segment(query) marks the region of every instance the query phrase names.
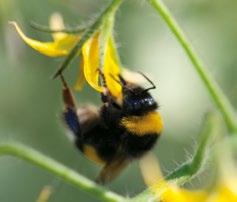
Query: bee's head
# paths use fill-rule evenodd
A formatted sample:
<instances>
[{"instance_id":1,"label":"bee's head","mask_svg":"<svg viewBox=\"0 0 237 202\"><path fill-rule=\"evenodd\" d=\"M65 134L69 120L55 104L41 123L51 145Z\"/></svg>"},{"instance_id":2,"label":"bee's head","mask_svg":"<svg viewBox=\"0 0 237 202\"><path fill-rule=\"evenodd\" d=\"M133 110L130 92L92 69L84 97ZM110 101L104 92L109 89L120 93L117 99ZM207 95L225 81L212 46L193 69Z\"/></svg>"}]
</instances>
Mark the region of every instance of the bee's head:
<instances>
[{"instance_id":1,"label":"bee's head","mask_svg":"<svg viewBox=\"0 0 237 202\"><path fill-rule=\"evenodd\" d=\"M157 109L158 105L154 98L153 98L149 92L149 90L154 89L156 88L152 81L144 75L141 73L149 82L152 86L146 89L142 87L135 84L130 83L126 81L120 76L120 81L122 85L123 100L122 107L123 110L126 114L131 115L140 115L153 111Z\"/></svg>"}]
</instances>

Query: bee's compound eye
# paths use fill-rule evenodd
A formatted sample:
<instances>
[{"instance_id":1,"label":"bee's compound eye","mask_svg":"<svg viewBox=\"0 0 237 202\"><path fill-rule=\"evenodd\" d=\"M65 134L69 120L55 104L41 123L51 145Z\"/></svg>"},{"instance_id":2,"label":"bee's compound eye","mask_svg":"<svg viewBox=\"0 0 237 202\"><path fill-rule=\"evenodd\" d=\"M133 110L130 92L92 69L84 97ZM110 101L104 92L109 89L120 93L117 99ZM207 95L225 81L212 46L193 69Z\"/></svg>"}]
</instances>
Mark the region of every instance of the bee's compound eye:
<instances>
[{"instance_id":1,"label":"bee's compound eye","mask_svg":"<svg viewBox=\"0 0 237 202\"><path fill-rule=\"evenodd\" d=\"M154 102L153 98L149 98L148 101L149 106L150 105L154 104Z\"/></svg>"},{"instance_id":2,"label":"bee's compound eye","mask_svg":"<svg viewBox=\"0 0 237 202\"><path fill-rule=\"evenodd\" d=\"M125 104L128 110L132 110L133 108L133 103L130 101L126 101Z\"/></svg>"},{"instance_id":3,"label":"bee's compound eye","mask_svg":"<svg viewBox=\"0 0 237 202\"><path fill-rule=\"evenodd\" d=\"M134 101L134 105L133 103L134 107L135 111L136 110L140 108L140 102L138 101Z\"/></svg>"},{"instance_id":4,"label":"bee's compound eye","mask_svg":"<svg viewBox=\"0 0 237 202\"><path fill-rule=\"evenodd\" d=\"M145 98L141 100L141 104L145 106L148 105L149 105L149 101L148 98Z\"/></svg>"},{"instance_id":5,"label":"bee's compound eye","mask_svg":"<svg viewBox=\"0 0 237 202\"><path fill-rule=\"evenodd\" d=\"M126 106L126 107L129 111L138 110L141 106L141 104L139 100L135 100L131 99L132 100L126 100L126 102L124 103Z\"/></svg>"},{"instance_id":6,"label":"bee's compound eye","mask_svg":"<svg viewBox=\"0 0 237 202\"><path fill-rule=\"evenodd\" d=\"M154 104L154 102L153 98L145 98L143 101L143 102L145 105L149 105L149 106Z\"/></svg>"}]
</instances>

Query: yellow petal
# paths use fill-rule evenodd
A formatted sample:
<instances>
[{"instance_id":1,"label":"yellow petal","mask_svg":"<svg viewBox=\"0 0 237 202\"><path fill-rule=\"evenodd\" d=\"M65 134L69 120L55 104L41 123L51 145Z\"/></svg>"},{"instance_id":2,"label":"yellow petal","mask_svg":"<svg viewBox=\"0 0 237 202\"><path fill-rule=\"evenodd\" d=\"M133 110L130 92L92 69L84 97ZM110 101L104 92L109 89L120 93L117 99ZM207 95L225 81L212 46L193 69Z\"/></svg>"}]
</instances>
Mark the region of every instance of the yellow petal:
<instances>
[{"instance_id":1,"label":"yellow petal","mask_svg":"<svg viewBox=\"0 0 237 202\"><path fill-rule=\"evenodd\" d=\"M121 99L122 94L121 93L122 88L121 85L114 80L111 75L112 75L116 78L120 73L120 69L119 62L117 56L116 49L115 49L112 37L110 37L107 43L105 53L105 58L103 71L104 73L107 85L110 91L113 96L119 99Z\"/></svg>"},{"instance_id":2,"label":"yellow petal","mask_svg":"<svg viewBox=\"0 0 237 202\"><path fill-rule=\"evenodd\" d=\"M207 192L200 190L193 190L181 189L180 192L180 194L184 196L185 200L188 202L205 202L208 195L207 196Z\"/></svg>"},{"instance_id":3,"label":"yellow petal","mask_svg":"<svg viewBox=\"0 0 237 202\"><path fill-rule=\"evenodd\" d=\"M139 161L139 165L141 172L142 175L145 183L148 187L151 187L163 179L163 177L158 160L152 152L147 152Z\"/></svg>"},{"instance_id":4,"label":"yellow petal","mask_svg":"<svg viewBox=\"0 0 237 202\"><path fill-rule=\"evenodd\" d=\"M65 28L63 19L62 16L58 13L56 12L52 14L50 18L49 25L52 30L61 30ZM62 32L55 32L57 33L53 33L52 36L55 41L59 40L65 37L66 34Z\"/></svg>"},{"instance_id":5,"label":"yellow petal","mask_svg":"<svg viewBox=\"0 0 237 202\"><path fill-rule=\"evenodd\" d=\"M199 202L205 202L207 195L204 191L195 191L187 190L179 188L180 187L172 186L174 187L170 187L164 191L160 198L163 202Z\"/></svg>"},{"instance_id":6,"label":"yellow petal","mask_svg":"<svg viewBox=\"0 0 237 202\"><path fill-rule=\"evenodd\" d=\"M67 52L68 53L74 46L79 40L79 35L67 34L68 33L59 32L55 32L57 33L53 33L52 36L55 42L55 46L56 48L66 50ZM50 28L54 30L61 30L65 28L63 19L59 13L55 13L51 15L50 20Z\"/></svg>"},{"instance_id":7,"label":"yellow petal","mask_svg":"<svg viewBox=\"0 0 237 202\"><path fill-rule=\"evenodd\" d=\"M190 190L178 187L175 183L170 182L163 180L160 181L160 182L155 185L152 186L151 189L162 202L206 202L207 194L207 192L200 190Z\"/></svg>"},{"instance_id":8,"label":"yellow petal","mask_svg":"<svg viewBox=\"0 0 237 202\"><path fill-rule=\"evenodd\" d=\"M160 197L163 202L175 202L173 201L177 202L189 202L191 201L186 201L185 198L185 197L180 191L178 187L172 187L171 189L171 187L165 191L161 196L162 197Z\"/></svg>"},{"instance_id":9,"label":"yellow petal","mask_svg":"<svg viewBox=\"0 0 237 202\"><path fill-rule=\"evenodd\" d=\"M47 56L54 57L66 56L70 51L71 49L79 39L79 36L75 35L71 35L67 34L62 38L61 39L54 42L43 42L32 39L26 36L15 22L11 22L15 27L18 33L25 42L26 43L31 47L37 51Z\"/></svg>"},{"instance_id":10,"label":"yellow petal","mask_svg":"<svg viewBox=\"0 0 237 202\"><path fill-rule=\"evenodd\" d=\"M79 72L76 83L74 87L74 89L79 91L80 89L81 91L84 84L85 80L84 73L84 69L83 71L84 66L83 57L81 57L80 65L79 68Z\"/></svg>"},{"instance_id":11,"label":"yellow petal","mask_svg":"<svg viewBox=\"0 0 237 202\"><path fill-rule=\"evenodd\" d=\"M53 187L49 186L44 186L39 195L36 201L37 202L48 202L49 200L49 199L53 193L54 189Z\"/></svg>"},{"instance_id":12,"label":"yellow petal","mask_svg":"<svg viewBox=\"0 0 237 202\"><path fill-rule=\"evenodd\" d=\"M57 38L57 39L54 43L56 49L63 50L66 52L66 56L70 51L74 46L75 46L78 41L79 41L80 37L79 35L65 34L63 38Z\"/></svg>"},{"instance_id":13,"label":"yellow petal","mask_svg":"<svg viewBox=\"0 0 237 202\"><path fill-rule=\"evenodd\" d=\"M237 200L237 183L232 181L233 182L228 183L224 183L219 185L215 191L211 194L207 201L208 202L236 202Z\"/></svg>"},{"instance_id":14,"label":"yellow petal","mask_svg":"<svg viewBox=\"0 0 237 202\"><path fill-rule=\"evenodd\" d=\"M93 38L89 39L85 44L82 49L83 60L84 64L84 74L85 78L90 85L96 90L102 93L103 89L99 84L99 71L98 73L99 65L99 35L100 34L96 33Z\"/></svg>"}]
</instances>

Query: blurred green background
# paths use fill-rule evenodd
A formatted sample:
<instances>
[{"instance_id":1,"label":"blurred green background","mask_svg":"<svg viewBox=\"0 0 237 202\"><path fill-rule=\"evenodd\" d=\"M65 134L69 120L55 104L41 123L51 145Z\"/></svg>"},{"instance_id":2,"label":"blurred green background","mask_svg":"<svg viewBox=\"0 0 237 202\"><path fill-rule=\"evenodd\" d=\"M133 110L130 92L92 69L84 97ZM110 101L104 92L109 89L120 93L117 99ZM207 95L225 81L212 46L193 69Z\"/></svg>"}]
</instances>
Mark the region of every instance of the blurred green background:
<instances>
[{"instance_id":1,"label":"blurred green background","mask_svg":"<svg viewBox=\"0 0 237 202\"><path fill-rule=\"evenodd\" d=\"M33 21L46 25L51 14L56 11L62 14L67 24L72 26L89 20L109 2L108 0L50 0L46 1L30 0L0 0L0 141L19 141L34 148L72 168L91 179L95 179L100 168L85 158L76 150L65 135L65 131L61 123L60 116L62 105L59 82L50 78L61 63L62 59L54 59L43 56L27 46L19 37L8 21L13 20L17 21L29 36L43 40L51 39L48 34L38 32L30 28L29 23ZM140 70L150 76L159 88L152 94L158 99L165 124L165 129L163 135L154 151L160 159L162 168L166 172L170 171L187 158L187 154L192 152L198 135L205 112L213 108L207 93L189 61L174 37L160 18L145 1L129 0L124 3L118 13L115 28L115 34L123 64L132 69ZM164 0L189 37L195 48L230 99L233 105L237 108L237 65L237 0L195 0L191 1L181 0ZM41 189L46 185L51 185L55 187L55 191L49 202L97 201L94 198L70 185L66 184L45 171L22 161L11 157L0 157L0 202L27 202L35 201ZM136 161L122 173L122 175L108 186L109 189L127 196L132 196L145 188ZM99 95L87 86L82 92L77 93L77 99L79 103L94 103L99 105ZM66 75L72 85L75 81L78 63L77 59L67 71Z\"/></svg>"}]
</instances>

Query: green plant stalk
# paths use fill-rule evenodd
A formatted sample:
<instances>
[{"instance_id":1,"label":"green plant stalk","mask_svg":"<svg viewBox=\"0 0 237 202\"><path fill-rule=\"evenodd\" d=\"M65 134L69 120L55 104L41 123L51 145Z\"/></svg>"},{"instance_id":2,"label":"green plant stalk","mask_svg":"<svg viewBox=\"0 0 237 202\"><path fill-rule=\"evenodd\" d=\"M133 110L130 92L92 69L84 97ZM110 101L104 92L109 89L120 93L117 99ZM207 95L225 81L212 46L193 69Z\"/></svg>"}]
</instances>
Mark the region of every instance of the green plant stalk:
<instances>
[{"instance_id":1,"label":"green plant stalk","mask_svg":"<svg viewBox=\"0 0 237 202\"><path fill-rule=\"evenodd\" d=\"M106 20L105 18L105 23L104 21L101 31L102 29L102 35L101 39L102 41L102 45L101 47L102 51L105 50L105 46L106 42L110 39L112 40L112 51L115 57L115 61L120 67L122 66L121 64L120 57L117 50L115 40L113 36L113 31L114 23L115 13L112 13ZM104 60L105 59L103 54L102 52L102 57L100 57Z\"/></svg>"},{"instance_id":2,"label":"green plant stalk","mask_svg":"<svg viewBox=\"0 0 237 202\"><path fill-rule=\"evenodd\" d=\"M96 18L95 22L85 30L85 31L82 35L80 40L72 49L69 54L63 62L61 66L58 71L57 71L53 77L54 78L55 78L61 74L64 70L70 63L74 58L74 57L80 53L81 49L84 44L100 27L106 18L110 16L110 13L114 13L119 7L123 1L124 0L113 0L111 3L98 18Z\"/></svg>"},{"instance_id":3,"label":"green plant stalk","mask_svg":"<svg viewBox=\"0 0 237 202\"><path fill-rule=\"evenodd\" d=\"M201 133L200 140L200 141L193 157L191 160L185 163L176 169L165 178L168 180L175 180L179 183L188 182L186 181L190 180L200 172L204 165L207 154L208 146L210 141L217 132L217 129L220 124L217 116L213 114L208 114L204 120L204 125Z\"/></svg>"},{"instance_id":4,"label":"green plant stalk","mask_svg":"<svg viewBox=\"0 0 237 202\"><path fill-rule=\"evenodd\" d=\"M237 121L235 111L229 101L208 70L206 69L201 61L195 52L191 44L187 39L187 38L182 30L168 9L162 1L163 0L148 0L151 5L159 14L164 20L179 42L194 66L199 76L200 77L213 100L215 104L221 113L229 130L230 134L233 134L237 132Z\"/></svg>"},{"instance_id":5,"label":"green plant stalk","mask_svg":"<svg viewBox=\"0 0 237 202\"><path fill-rule=\"evenodd\" d=\"M128 202L161 202L156 195L156 194L149 189L146 189L146 190L140 193L136 196L129 200L131 201Z\"/></svg>"},{"instance_id":6,"label":"green plant stalk","mask_svg":"<svg viewBox=\"0 0 237 202\"><path fill-rule=\"evenodd\" d=\"M65 181L76 186L76 187L93 195L98 199L102 201L113 202L125 202L126 200L125 198L105 189L94 182L82 176L71 169L61 164L50 158L45 156L37 151L33 150L33 149L18 143L1 143L0 146L0 155L9 155L20 158L35 165L44 169L52 173L61 178Z\"/></svg>"},{"instance_id":7,"label":"green plant stalk","mask_svg":"<svg viewBox=\"0 0 237 202\"><path fill-rule=\"evenodd\" d=\"M105 53L107 46L106 46L108 42L109 37L110 37L113 30L114 24L115 12L113 13L111 13L104 21L101 27L100 42L100 67L103 67L105 59Z\"/></svg>"}]
</instances>

